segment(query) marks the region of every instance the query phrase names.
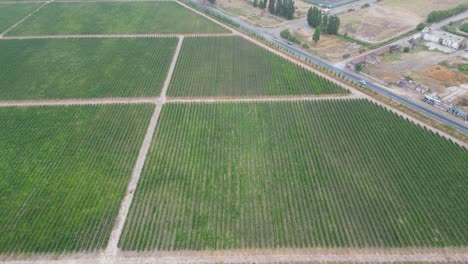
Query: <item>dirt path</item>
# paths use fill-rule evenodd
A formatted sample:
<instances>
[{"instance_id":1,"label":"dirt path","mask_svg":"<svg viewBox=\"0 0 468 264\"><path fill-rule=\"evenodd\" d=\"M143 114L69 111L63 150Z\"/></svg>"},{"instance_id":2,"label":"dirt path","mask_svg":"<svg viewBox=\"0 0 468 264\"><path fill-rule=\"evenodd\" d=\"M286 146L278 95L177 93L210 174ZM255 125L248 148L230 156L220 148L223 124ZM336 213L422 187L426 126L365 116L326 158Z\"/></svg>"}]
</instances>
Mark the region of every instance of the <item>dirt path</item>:
<instances>
[{"instance_id":1,"label":"dirt path","mask_svg":"<svg viewBox=\"0 0 468 264\"><path fill-rule=\"evenodd\" d=\"M197 33L175 34L167 34L150 33L146 34L83 34L61 35L48 35L26 36L4 36L3 39L16 39L20 40L31 39L57 39L80 38L127 38L160 37L220 37L233 36L233 33Z\"/></svg>"},{"instance_id":2,"label":"dirt path","mask_svg":"<svg viewBox=\"0 0 468 264\"><path fill-rule=\"evenodd\" d=\"M141 148L134 168L132 174L130 182L127 189L127 192L123 200L113 229L106 249L104 253L106 257L111 257L117 255L118 251L118 244L125 222L127 216L133 199L134 194L138 184L147 154L149 150L156 126L162 108L162 104L157 104L157 105L153 114L148 128Z\"/></svg>"},{"instance_id":3,"label":"dirt path","mask_svg":"<svg viewBox=\"0 0 468 264\"><path fill-rule=\"evenodd\" d=\"M246 97L214 98L167 98L165 102L176 103L225 103L248 102L254 103L257 102L282 102L305 101L332 100L341 100L354 99L365 98L362 96L356 95L350 94L352 95L331 95L309 96L276 96L254 97Z\"/></svg>"},{"instance_id":4,"label":"dirt path","mask_svg":"<svg viewBox=\"0 0 468 264\"><path fill-rule=\"evenodd\" d=\"M176 64L177 63L180 52L184 38L184 36L179 36L179 40L175 51L174 56L168 71L166 79L163 85L162 90L160 97L163 102L163 104L166 99L166 94L169 86L172 79L172 76L174 72Z\"/></svg>"},{"instance_id":5,"label":"dirt path","mask_svg":"<svg viewBox=\"0 0 468 264\"><path fill-rule=\"evenodd\" d=\"M394 248L380 249L372 248L350 249L343 248L339 249L323 249L319 248L311 249L257 249L235 250L203 251L143 252L119 252L116 257L103 259L97 254L88 254L66 255L58 257L49 255L47 256L33 256L31 260L20 259L5 261L6 264L39 264L46 263L67 264L104 263L108 264L153 263L255 263L308 262L379 263L410 262L435 262L444 263L453 262L466 263L468 260L468 248L465 247L461 248Z\"/></svg>"},{"instance_id":6,"label":"dirt path","mask_svg":"<svg viewBox=\"0 0 468 264\"><path fill-rule=\"evenodd\" d=\"M35 13L39 11L42 8L51 2L54 2L52 1L54 0L45 2L33 11L24 17L19 21L17 22L6 30L0 34L0 39L3 38L4 35L13 29L27 19Z\"/></svg>"},{"instance_id":7,"label":"dirt path","mask_svg":"<svg viewBox=\"0 0 468 264\"><path fill-rule=\"evenodd\" d=\"M180 52L184 36L180 36L174 55L162 89L161 95L157 101L158 102L152 117L142 146L139 153L138 158L132 173L131 180L128 186L126 195L122 203L106 249L103 257L106 264L109 258L114 258L119 251L118 247L118 243L121 236L128 213L138 184L147 154L149 150L160 113L163 106L166 100L166 93L172 77Z\"/></svg>"},{"instance_id":8,"label":"dirt path","mask_svg":"<svg viewBox=\"0 0 468 264\"><path fill-rule=\"evenodd\" d=\"M92 99L69 99L59 100L36 100L14 101L0 101L0 107L15 107L38 106L63 106L86 105L95 105L118 104L139 104L154 103L160 98L156 97L148 97L146 98L114 98Z\"/></svg>"}]
</instances>

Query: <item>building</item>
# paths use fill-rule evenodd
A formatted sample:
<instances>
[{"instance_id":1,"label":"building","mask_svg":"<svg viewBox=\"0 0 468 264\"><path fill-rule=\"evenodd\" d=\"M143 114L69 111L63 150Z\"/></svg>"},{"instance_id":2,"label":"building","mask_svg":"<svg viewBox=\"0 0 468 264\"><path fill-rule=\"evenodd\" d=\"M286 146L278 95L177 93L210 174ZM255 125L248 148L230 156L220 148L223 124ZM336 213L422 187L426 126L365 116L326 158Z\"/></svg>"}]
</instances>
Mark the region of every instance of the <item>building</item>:
<instances>
[{"instance_id":1,"label":"building","mask_svg":"<svg viewBox=\"0 0 468 264\"><path fill-rule=\"evenodd\" d=\"M439 30L435 30L428 27L424 29L421 33L421 37L423 40L431 42L447 47L457 50L461 49L466 47L467 43L467 40L463 37L455 35L452 34L444 31Z\"/></svg>"}]
</instances>

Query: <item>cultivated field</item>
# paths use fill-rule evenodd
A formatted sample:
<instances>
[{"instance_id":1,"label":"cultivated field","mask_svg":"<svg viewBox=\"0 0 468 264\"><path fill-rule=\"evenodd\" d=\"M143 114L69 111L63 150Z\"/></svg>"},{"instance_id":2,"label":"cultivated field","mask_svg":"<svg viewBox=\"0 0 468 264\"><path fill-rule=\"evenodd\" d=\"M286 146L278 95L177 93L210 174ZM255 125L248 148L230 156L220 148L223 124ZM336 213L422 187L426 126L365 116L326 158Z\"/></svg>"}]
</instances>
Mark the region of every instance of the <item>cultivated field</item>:
<instances>
[{"instance_id":1,"label":"cultivated field","mask_svg":"<svg viewBox=\"0 0 468 264\"><path fill-rule=\"evenodd\" d=\"M40 6L40 3L33 3L15 4L3 3L2 4L0 0L0 34L6 30L20 20L25 16L30 13L35 9Z\"/></svg>"},{"instance_id":2,"label":"cultivated field","mask_svg":"<svg viewBox=\"0 0 468 264\"><path fill-rule=\"evenodd\" d=\"M0 40L0 100L6 100L83 98L159 96L164 81L174 54L177 43L177 38L123 38L119 39L43 39L21 40Z\"/></svg>"},{"instance_id":3,"label":"cultivated field","mask_svg":"<svg viewBox=\"0 0 468 264\"><path fill-rule=\"evenodd\" d=\"M300 67L285 59L280 57L269 51L240 37L208 37L204 38L185 38L168 93L169 96L188 97L198 96L202 97L221 96L225 97L236 96L260 96L283 95L331 94L348 92L339 86L305 69Z\"/></svg>"},{"instance_id":4,"label":"cultivated field","mask_svg":"<svg viewBox=\"0 0 468 264\"><path fill-rule=\"evenodd\" d=\"M342 100L292 103L166 104L161 115L120 243L122 250L186 250L283 247L288 248L387 247L464 246L468 243L466 192L466 176L468 151L365 100Z\"/></svg>"},{"instance_id":5,"label":"cultivated field","mask_svg":"<svg viewBox=\"0 0 468 264\"><path fill-rule=\"evenodd\" d=\"M0 169L1 173L0 182L0 255L11 253L30 253L97 250L106 246L111 231L147 128L154 105L114 105L107 106L0 108Z\"/></svg>"},{"instance_id":6,"label":"cultivated field","mask_svg":"<svg viewBox=\"0 0 468 264\"><path fill-rule=\"evenodd\" d=\"M9 33L8 35L45 35L84 34L119 34L142 33L221 33L228 32L226 29L193 12L174 2L136 2L132 3L126 2L100 2L96 3L50 3Z\"/></svg>"}]
</instances>

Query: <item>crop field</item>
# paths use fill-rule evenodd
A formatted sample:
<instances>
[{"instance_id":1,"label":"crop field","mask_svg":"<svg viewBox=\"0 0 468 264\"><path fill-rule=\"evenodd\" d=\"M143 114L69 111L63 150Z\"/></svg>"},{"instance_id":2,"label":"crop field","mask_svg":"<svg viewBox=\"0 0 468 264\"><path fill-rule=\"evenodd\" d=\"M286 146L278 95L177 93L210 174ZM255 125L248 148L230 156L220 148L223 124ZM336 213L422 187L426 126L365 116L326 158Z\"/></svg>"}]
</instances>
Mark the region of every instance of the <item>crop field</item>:
<instances>
[{"instance_id":1,"label":"crop field","mask_svg":"<svg viewBox=\"0 0 468 264\"><path fill-rule=\"evenodd\" d=\"M177 44L177 38L122 38L118 39L43 39L21 40L0 40L0 100L6 100L81 98L159 96Z\"/></svg>"},{"instance_id":2,"label":"crop field","mask_svg":"<svg viewBox=\"0 0 468 264\"><path fill-rule=\"evenodd\" d=\"M301 247L393 247L464 246L468 243L466 190L466 178L468 151L366 100L348 100L332 101L324 100L315 102L263 103L167 104L163 109L130 212L120 242L122 250L190 250L244 248Z\"/></svg>"},{"instance_id":3,"label":"crop field","mask_svg":"<svg viewBox=\"0 0 468 264\"><path fill-rule=\"evenodd\" d=\"M285 59L280 57L269 51L240 37L199 37L184 39L183 45L176 66L173 78L167 95L176 97L245 96L301 95L347 93L345 89Z\"/></svg>"},{"instance_id":4,"label":"crop field","mask_svg":"<svg viewBox=\"0 0 468 264\"><path fill-rule=\"evenodd\" d=\"M2 4L0 0L0 34L6 30L20 20L25 16L30 13L35 9L40 6L41 3L31 3L15 4L3 3Z\"/></svg>"},{"instance_id":5,"label":"crop field","mask_svg":"<svg viewBox=\"0 0 468 264\"><path fill-rule=\"evenodd\" d=\"M50 3L9 33L8 35L53 35L76 34L118 34L141 33L221 33L228 32L226 29L174 2L100 2L96 3Z\"/></svg>"},{"instance_id":6,"label":"crop field","mask_svg":"<svg viewBox=\"0 0 468 264\"><path fill-rule=\"evenodd\" d=\"M0 172L0 228L1 232L0 253L45 252L81 251L101 249L106 245L127 186L152 113L155 105L114 105L105 106L0 108Z\"/></svg>"}]
</instances>

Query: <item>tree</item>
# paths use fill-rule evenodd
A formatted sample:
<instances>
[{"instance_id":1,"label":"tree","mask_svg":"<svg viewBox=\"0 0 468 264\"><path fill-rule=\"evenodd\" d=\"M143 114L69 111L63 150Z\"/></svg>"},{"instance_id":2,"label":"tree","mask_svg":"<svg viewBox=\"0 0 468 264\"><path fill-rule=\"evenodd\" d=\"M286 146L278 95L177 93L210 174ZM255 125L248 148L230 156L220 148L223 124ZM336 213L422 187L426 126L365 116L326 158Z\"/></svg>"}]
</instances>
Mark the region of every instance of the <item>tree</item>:
<instances>
[{"instance_id":1,"label":"tree","mask_svg":"<svg viewBox=\"0 0 468 264\"><path fill-rule=\"evenodd\" d=\"M327 34L334 35L336 35L338 32L340 24L340 20L338 16L332 16L328 19L328 23L326 31L327 31Z\"/></svg>"},{"instance_id":2,"label":"tree","mask_svg":"<svg viewBox=\"0 0 468 264\"><path fill-rule=\"evenodd\" d=\"M427 25L426 23L419 23L416 28L418 31L421 31L428 26Z\"/></svg>"},{"instance_id":3,"label":"tree","mask_svg":"<svg viewBox=\"0 0 468 264\"><path fill-rule=\"evenodd\" d=\"M314 7L309 9L307 19L309 25L314 28L320 26L322 18L322 12L316 7Z\"/></svg>"},{"instance_id":4,"label":"tree","mask_svg":"<svg viewBox=\"0 0 468 264\"><path fill-rule=\"evenodd\" d=\"M208 0L211 4L215 4L216 0Z\"/></svg>"},{"instance_id":5,"label":"tree","mask_svg":"<svg viewBox=\"0 0 468 264\"><path fill-rule=\"evenodd\" d=\"M275 10L276 0L270 0L269 3L269 11L271 14L275 14Z\"/></svg>"},{"instance_id":6,"label":"tree","mask_svg":"<svg viewBox=\"0 0 468 264\"><path fill-rule=\"evenodd\" d=\"M314 34L313 35L313 40L315 43L316 45L317 43L320 39L321 30L320 27L317 27L315 30Z\"/></svg>"},{"instance_id":7,"label":"tree","mask_svg":"<svg viewBox=\"0 0 468 264\"><path fill-rule=\"evenodd\" d=\"M361 72L362 70L362 64L361 63L357 63L356 65L355 63L355 71L357 72Z\"/></svg>"},{"instance_id":8,"label":"tree","mask_svg":"<svg viewBox=\"0 0 468 264\"><path fill-rule=\"evenodd\" d=\"M267 4L267 0L260 0L259 5L259 6L261 9L265 9Z\"/></svg>"},{"instance_id":9,"label":"tree","mask_svg":"<svg viewBox=\"0 0 468 264\"><path fill-rule=\"evenodd\" d=\"M258 0L253 0L253 6L256 7L258 6Z\"/></svg>"},{"instance_id":10,"label":"tree","mask_svg":"<svg viewBox=\"0 0 468 264\"><path fill-rule=\"evenodd\" d=\"M320 24L321 30L322 31L327 32L328 24L328 17L329 16L326 15L322 16L322 20Z\"/></svg>"}]
</instances>

